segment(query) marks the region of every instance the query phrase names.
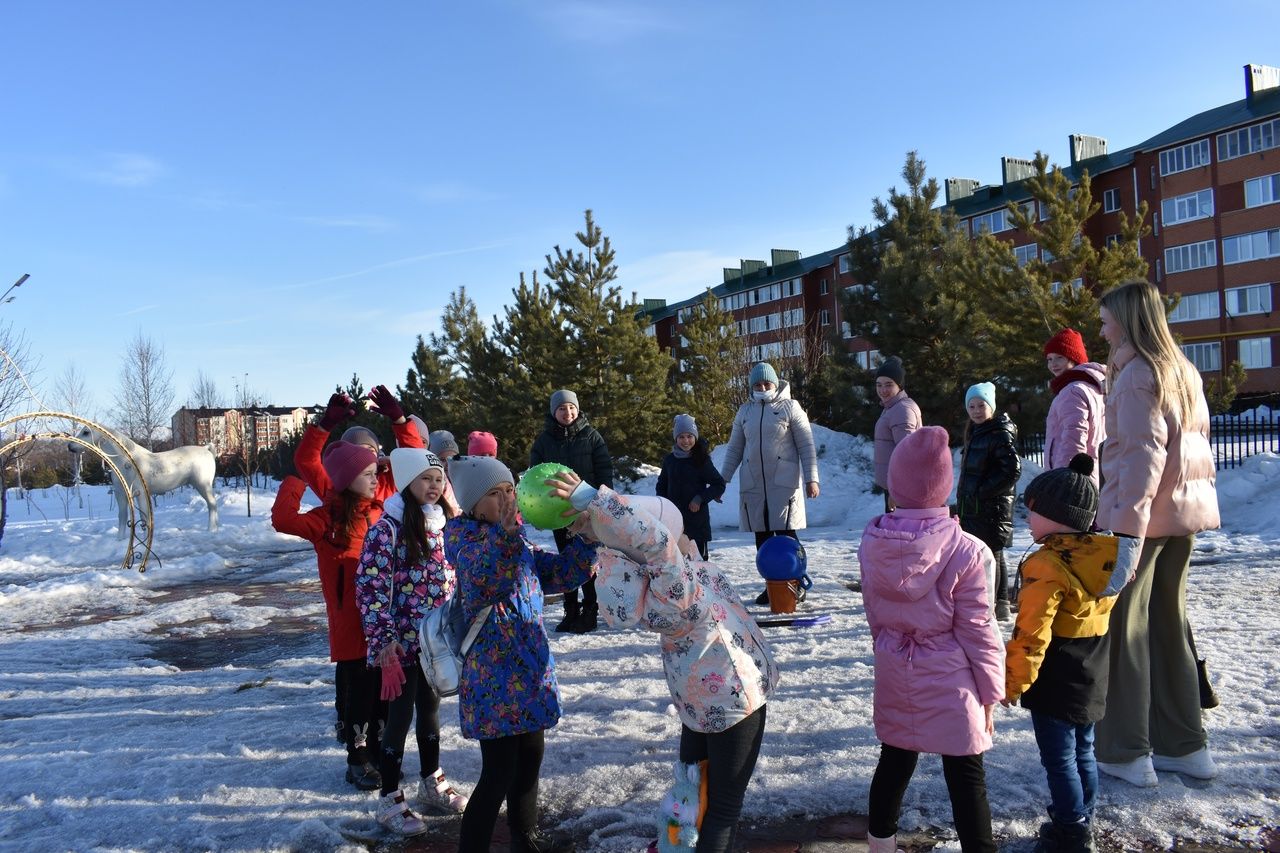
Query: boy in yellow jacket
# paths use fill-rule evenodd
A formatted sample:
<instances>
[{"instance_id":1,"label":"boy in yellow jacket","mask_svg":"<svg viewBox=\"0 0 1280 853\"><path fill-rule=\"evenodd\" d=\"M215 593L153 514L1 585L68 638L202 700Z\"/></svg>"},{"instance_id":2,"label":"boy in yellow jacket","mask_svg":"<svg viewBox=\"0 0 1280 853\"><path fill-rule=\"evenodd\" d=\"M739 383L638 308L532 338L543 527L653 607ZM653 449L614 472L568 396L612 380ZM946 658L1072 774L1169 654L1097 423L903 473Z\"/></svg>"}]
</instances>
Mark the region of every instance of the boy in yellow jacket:
<instances>
[{"instance_id":1,"label":"boy in yellow jacket","mask_svg":"<svg viewBox=\"0 0 1280 853\"><path fill-rule=\"evenodd\" d=\"M1041 547L1024 561L1015 628L1006 648L1006 706L1017 700L1029 710L1051 797L1050 822L1042 825L1036 851L1092 851L1092 821L1098 786L1098 772L1094 752L1094 723L1103 716L1108 682L1109 660L1108 621L1116 598L1109 588L1121 545L1116 536L1089 532L1098 506L1098 491L1091 478L1093 458L1078 453L1068 467L1047 471L1034 479L1024 493L1032 536Z\"/></svg>"}]
</instances>

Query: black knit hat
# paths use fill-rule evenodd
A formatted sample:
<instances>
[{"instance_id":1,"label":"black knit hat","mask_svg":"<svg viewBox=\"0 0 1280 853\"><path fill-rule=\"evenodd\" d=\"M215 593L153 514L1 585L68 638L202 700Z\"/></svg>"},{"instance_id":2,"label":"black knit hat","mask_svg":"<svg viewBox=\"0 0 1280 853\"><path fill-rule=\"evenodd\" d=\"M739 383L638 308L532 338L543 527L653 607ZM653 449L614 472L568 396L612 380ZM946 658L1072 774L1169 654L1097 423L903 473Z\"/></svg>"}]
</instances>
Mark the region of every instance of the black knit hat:
<instances>
[{"instance_id":1,"label":"black knit hat","mask_svg":"<svg viewBox=\"0 0 1280 853\"><path fill-rule=\"evenodd\" d=\"M879 366L875 374L876 378L885 377L893 380L900 388L905 387L905 369L900 358L896 356L890 356L883 361Z\"/></svg>"},{"instance_id":2,"label":"black knit hat","mask_svg":"<svg viewBox=\"0 0 1280 853\"><path fill-rule=\"evenodd\" d=\"M1099 500L1098 490L1090 476L1094 469L1094 459L1087 454L1079 453L1074 456L1067 467L1049 470L1034 478L1024 492L1023 499L1027 509L1052 521L1060 523L1079 531L1090 531L1097 512Z\"/></svg>"}]
</instances>

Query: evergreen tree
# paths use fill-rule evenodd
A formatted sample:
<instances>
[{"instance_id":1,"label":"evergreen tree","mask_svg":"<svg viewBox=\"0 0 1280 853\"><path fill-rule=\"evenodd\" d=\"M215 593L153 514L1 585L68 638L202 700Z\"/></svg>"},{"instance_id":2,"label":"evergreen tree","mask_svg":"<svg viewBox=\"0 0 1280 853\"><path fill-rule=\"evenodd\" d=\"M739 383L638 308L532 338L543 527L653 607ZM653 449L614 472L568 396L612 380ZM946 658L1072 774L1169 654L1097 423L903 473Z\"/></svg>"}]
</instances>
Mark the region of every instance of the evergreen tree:
<instances>
[{"instance_id":1,"label":"evergreen tree","mask_svg":"<svg viewBox=\"0 0 1280 853\"><path fill-rule=\"evenodd\" d=\"M458 410L462 404L461 398L465 384L455 375L446 353L437 336L432 334L428 343L419 334L404 385L396 388L397 395L406 413L417 414L432 429L449 429L455 432L459 425Z\"/></svg>"},{"instance_id":2,"label":"evergreen tree","mask_svg":"<svg viewBox=\"0 0 1280 853\"><path fill-rule=\"evenodd\" d=\"M745 345L739 336L731 313L723 309L718 298L708 289L702 301L689 309L682 324L683 342L679 349L680 357L672 372L673 395L680 409L693 415L698 422L699 434L713 447L729 439L735 413L747 394L746 379L749 368L746 360Z\"/></svg>"},{"instance_id":3,"label":"evergreen tree","mask_svg":"<svg viewBox=\"0 0 1280 853\"><path fill-rule=\"evenodd\" d=\"M348 394L353 399L356 416L337 425L330 435L329 442L340 439L343 433L350 428L357 425L367 427L377 436L383 453L389 453L396 445L395 437L390 427L390 420L371 410L368 405L367 392L357 374L353 374L346 387L335 386L335 392Z\"/></svg>"}]
</instances>

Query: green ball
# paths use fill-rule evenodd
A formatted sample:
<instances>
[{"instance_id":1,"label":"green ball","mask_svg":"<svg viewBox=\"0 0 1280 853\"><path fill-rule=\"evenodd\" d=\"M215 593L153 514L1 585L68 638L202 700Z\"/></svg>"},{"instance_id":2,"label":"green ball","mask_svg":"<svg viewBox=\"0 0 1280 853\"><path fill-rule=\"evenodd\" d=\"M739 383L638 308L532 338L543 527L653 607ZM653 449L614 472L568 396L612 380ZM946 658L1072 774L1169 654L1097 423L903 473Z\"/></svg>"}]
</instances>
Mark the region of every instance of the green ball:
<instances>
[{"instance_id":1,"label":"green ball","mask_svg":"<svg viewBox=\"0 0 1280 853\"><path fill-rule=\"evenodd\" d=\"M569 500L550 494L551 487L545 485L546 480L559 472L573 470L567 466L553 461L536 465L523 473L516 488L517 505L524 520L540 530L553 530L565 527L572 523L574 517L563 517L562 513L573 508Z\"/></svg>"}]
</instances>

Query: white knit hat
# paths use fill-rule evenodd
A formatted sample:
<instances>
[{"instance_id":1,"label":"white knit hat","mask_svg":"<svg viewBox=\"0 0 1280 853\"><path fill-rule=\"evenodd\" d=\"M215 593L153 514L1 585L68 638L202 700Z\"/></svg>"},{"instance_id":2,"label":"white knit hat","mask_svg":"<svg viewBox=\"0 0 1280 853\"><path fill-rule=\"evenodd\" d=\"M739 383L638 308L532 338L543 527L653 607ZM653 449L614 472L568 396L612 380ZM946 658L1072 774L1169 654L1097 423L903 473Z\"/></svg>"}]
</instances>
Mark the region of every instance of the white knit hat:
<instances>
[{"instance_id":1,"label":"white knit hat","mask_svg":"<svg viewBox=\"0 0 1280 853\"><path fill-rule=\"evenodd\" d=\"M444 465L437 455L428 450L420 448L397 447L390 453L390 461L393 477L397 491L402 491L426 470L430 468L436 468L444 472Z\"/></svg>"},{"instance_id":2,"label":"white knit hat","mask_svg":"<svg viewBox=\"0 0 1280 853\"><path fill-rule=\"evenodd\" d=\"M505 464L493 457L475 456L458 456L451 460L448 474L460 509L465 513L471 513L477 503L490 489L504 482L514 485L514 477Z\"/></svg>"}]
</instances>

